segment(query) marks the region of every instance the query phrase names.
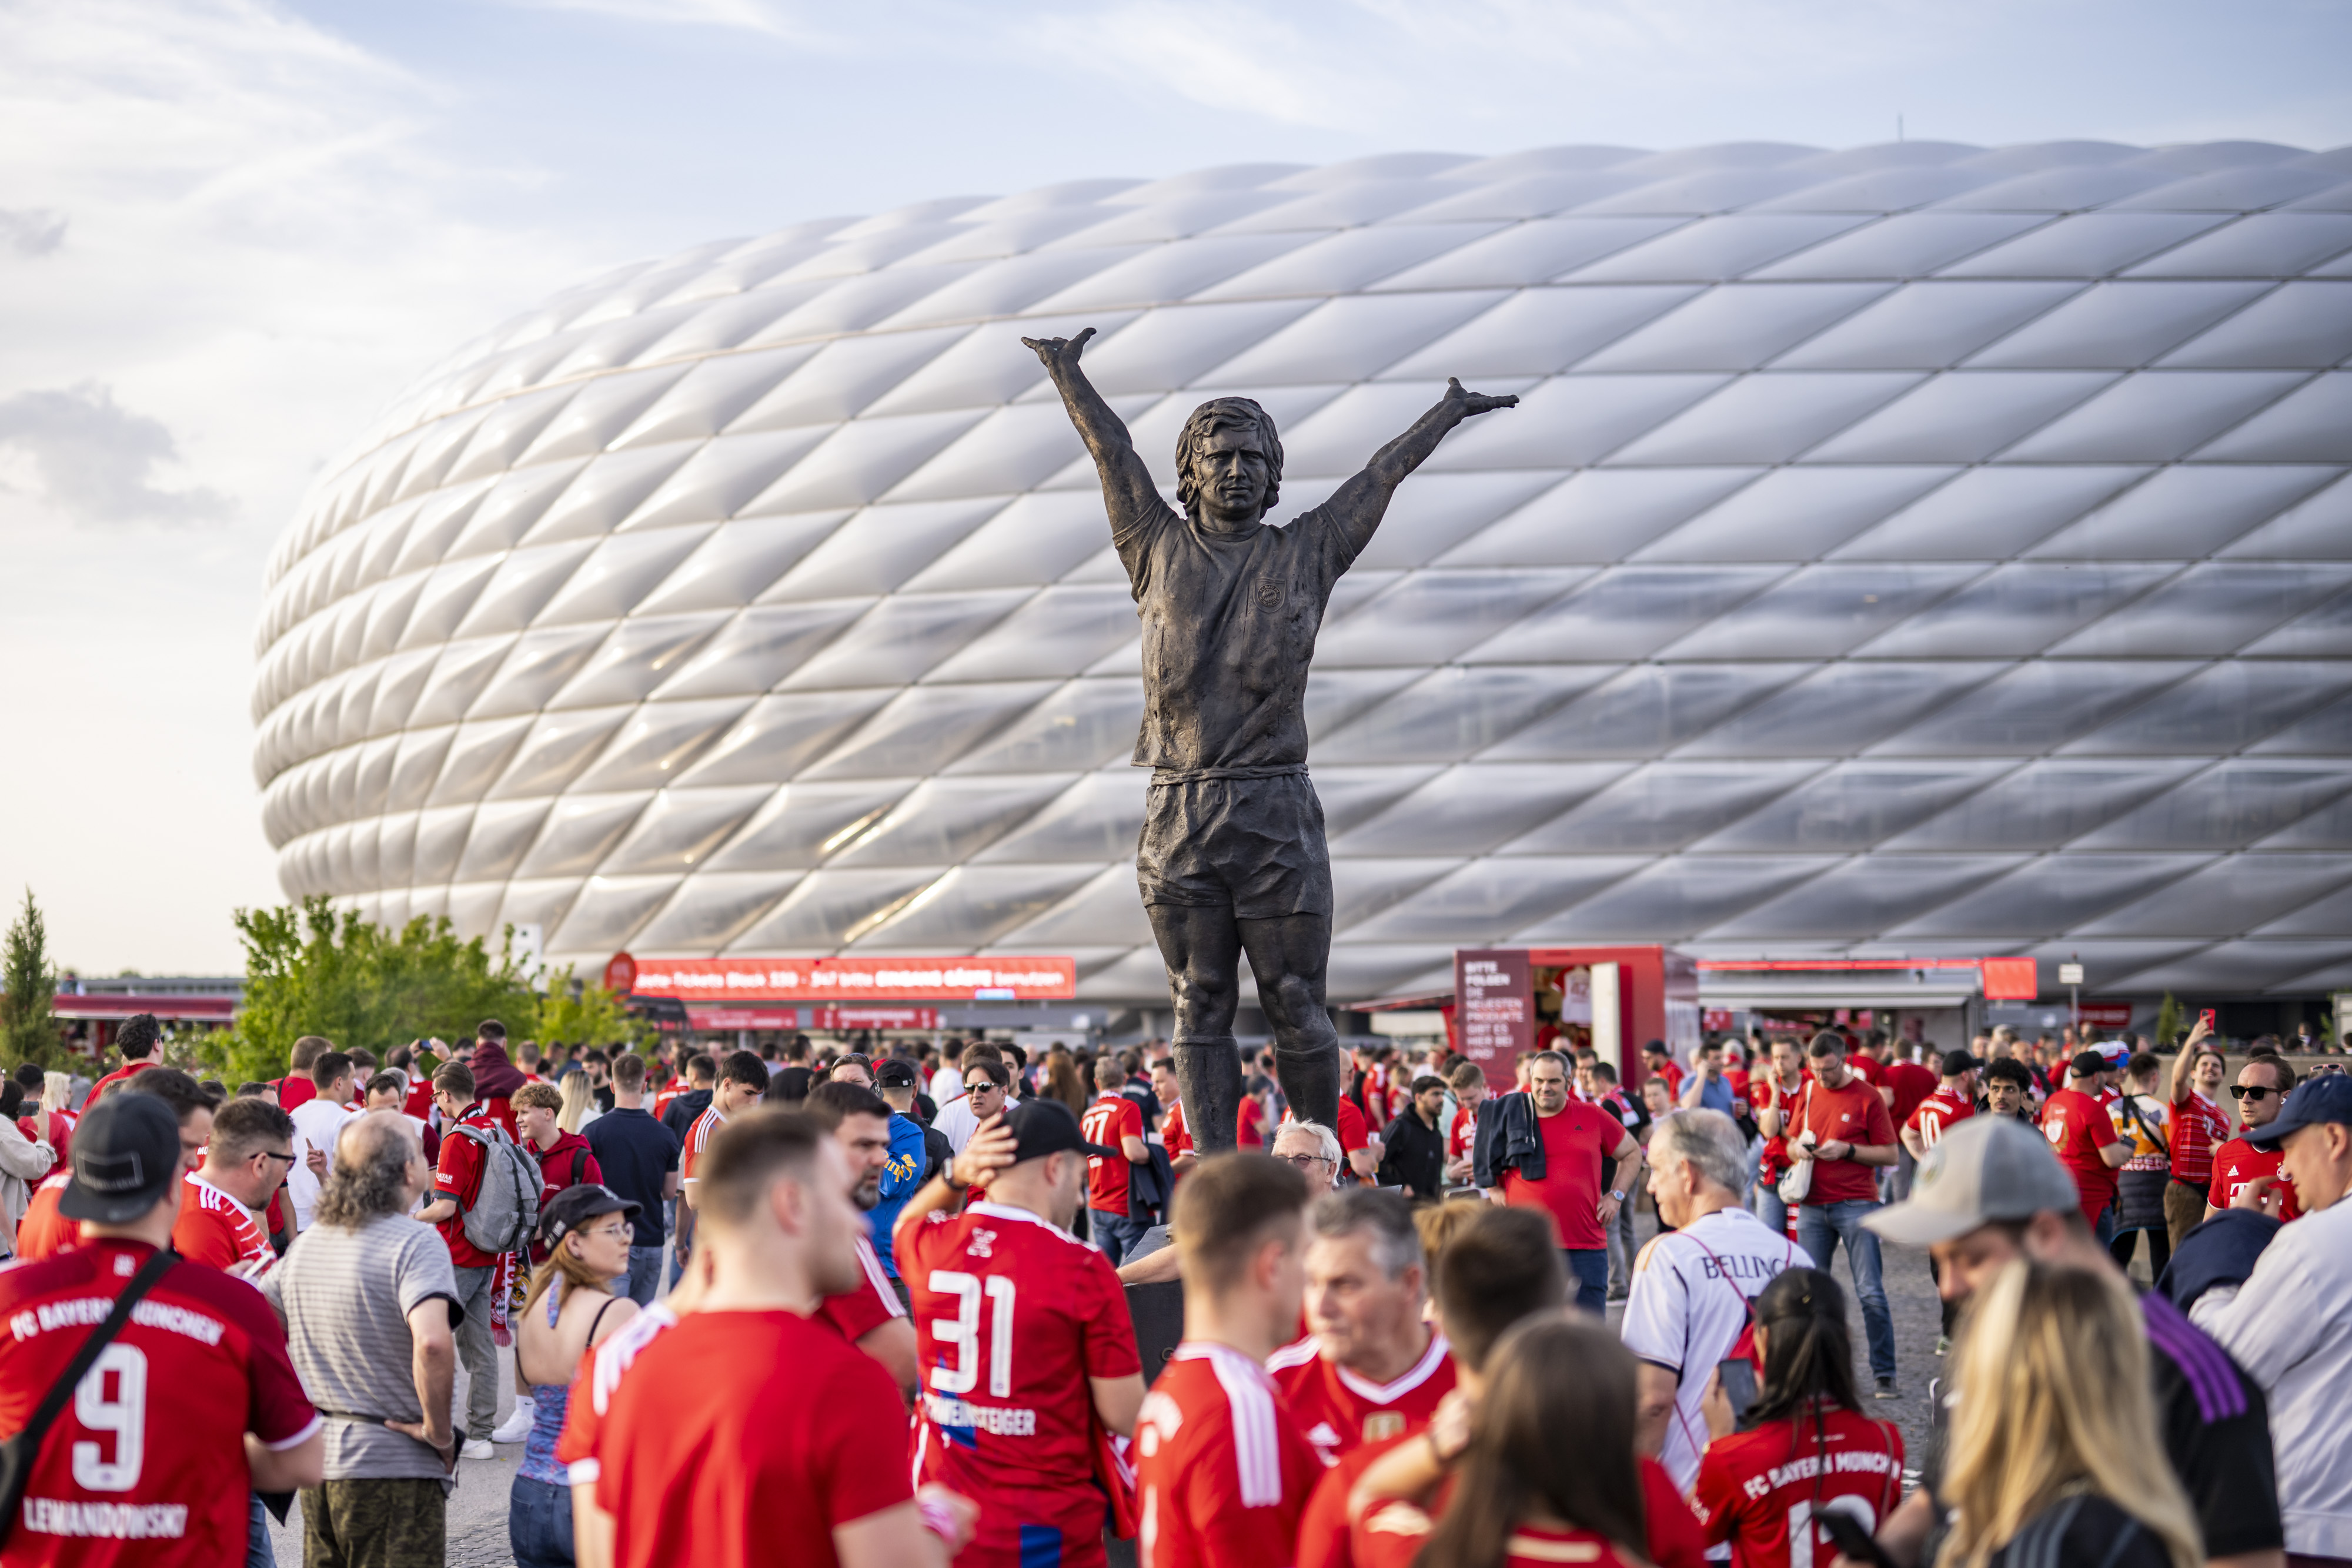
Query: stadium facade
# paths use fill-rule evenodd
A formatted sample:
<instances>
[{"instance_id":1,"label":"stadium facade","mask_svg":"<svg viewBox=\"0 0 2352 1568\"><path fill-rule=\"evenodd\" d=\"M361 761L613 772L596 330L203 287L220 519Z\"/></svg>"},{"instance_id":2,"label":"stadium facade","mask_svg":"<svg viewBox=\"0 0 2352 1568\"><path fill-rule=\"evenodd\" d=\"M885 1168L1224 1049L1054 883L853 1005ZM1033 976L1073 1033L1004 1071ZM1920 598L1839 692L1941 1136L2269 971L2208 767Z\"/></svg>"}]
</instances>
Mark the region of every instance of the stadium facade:
<instances>
[{"instance_id":1,"label":"stadium facade","mask_svg":"<svg viewBox=\"0 0 2352 1568\"><path fill-rule=\"evenodd\" d=\"M536 922L553 958L599 966L609 954L1073 953L1090 999L1165 1001L1131 867L1145 776L1127 764L1141 707L1136 621L1089 464L1022 337L1100 329L1086 361L1166 486L1181 415L1212 394L1254 395L1279 422L1288 458L1276 522L1317 502L1458 377L1522 404L1456 433L1410 483L1330 606L1308 698L1338 889L1333 999L1444 983L1457 946L1666 939L1705 956L2024 955L2081 960L2107 994L2307 995L2352 984L2352 155L2261 144L1969 146L1913 142L1839 152L1776 144L1382 157L1321 168L1255 165L944 201L715 244L578 287L450 357L326 471L273 558L253 704L265 820L289 894L328 894L381 919L445 912L467 933Z\"/></svg>"}]
</instances>

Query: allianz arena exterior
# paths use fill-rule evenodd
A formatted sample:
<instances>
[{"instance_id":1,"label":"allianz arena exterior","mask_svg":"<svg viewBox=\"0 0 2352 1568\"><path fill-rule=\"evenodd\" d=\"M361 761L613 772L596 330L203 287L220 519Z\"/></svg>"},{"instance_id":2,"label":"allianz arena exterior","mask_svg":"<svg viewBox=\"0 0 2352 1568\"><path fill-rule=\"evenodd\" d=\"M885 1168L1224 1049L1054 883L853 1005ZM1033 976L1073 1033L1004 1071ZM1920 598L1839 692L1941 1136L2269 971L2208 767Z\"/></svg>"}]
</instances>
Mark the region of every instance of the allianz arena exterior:
<instances>
[{"instance_id":1,"label":"allianz arena exterior","mask_svg":"<svg viewBox=\"0 0 2352 1568\"><path fill-rule=\"evenodd\" d=\"M1329 608L1309 693L1314 762L1336 865L1334 1001L1448 982L1458 945L1668 939L1701 956L2077 955L2110 994L2299 995L2352 983L2352 150L1911 143L1836 152L1775 144L1381 157L1322 168L1255 165L938 202L716 244L579 287L455 354L328 470L273 558L254 698L266 821L289 894L328 894L381 919L446 912L467 934L538 922L557 961L638 955L1073 953L1084 998L1165 1003L1131 869L1146 776L1127 765L1141 707L1136 622L1088 461L1021 338L1100 329L1086 361L1167 487L1178 422L1209 395L1251 394L1279 421L1288 455L1277 522L1317 502L1458 377L1523 403L1456 432L1411 482Z\"/></svg>"}]
</instances>

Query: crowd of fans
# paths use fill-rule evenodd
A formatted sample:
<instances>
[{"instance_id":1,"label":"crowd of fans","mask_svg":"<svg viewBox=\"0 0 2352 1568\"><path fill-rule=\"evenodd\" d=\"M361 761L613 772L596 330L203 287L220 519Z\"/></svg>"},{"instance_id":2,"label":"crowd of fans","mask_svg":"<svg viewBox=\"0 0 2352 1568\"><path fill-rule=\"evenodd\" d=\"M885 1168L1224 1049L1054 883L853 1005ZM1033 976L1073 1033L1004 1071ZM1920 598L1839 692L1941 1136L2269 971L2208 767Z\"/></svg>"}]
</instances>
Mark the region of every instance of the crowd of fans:
<instances>
[{"instance_id":1,"label":"crowd of fans","mask_svg":"<svg viewBox=\"0 0 2352 1568\"><path fill-rule=\"evenodd\" d=\"M0 1564L271 1563L269 1520L299 1508L305 1563L406 1568L446 1560L450 1489L514 1443L508 1541L517 1564L1093 1564L1129 1551L1146 1568L2312 1568L2352 1554L2352 1079L2257 1050L2235 1071L2200 1024L2168 1062L2131 1041L1979 1040L1949 1052L1847 1031L1644 1051L1626 1073L1569 1041L1503 1065L1351 1040L1337 1126L1294 1119L1265 1058L1250 1061L1237 1124L1201 1148L1163 1048L1039 1052L979 1040L920 1049L542 1050L487 1021L459 1047L423 1040L375 1061L310 1037L278 1081L226 1087L162 1062L152 1019L133 1019L96 1085L29 1070L0 1083L0 1187L16 1256L0 1275ZM1931 1268L1946 1312L1921 1451L1875 1403L1901 1393L1882 1240Z\"/></svg>"}]
</instances>

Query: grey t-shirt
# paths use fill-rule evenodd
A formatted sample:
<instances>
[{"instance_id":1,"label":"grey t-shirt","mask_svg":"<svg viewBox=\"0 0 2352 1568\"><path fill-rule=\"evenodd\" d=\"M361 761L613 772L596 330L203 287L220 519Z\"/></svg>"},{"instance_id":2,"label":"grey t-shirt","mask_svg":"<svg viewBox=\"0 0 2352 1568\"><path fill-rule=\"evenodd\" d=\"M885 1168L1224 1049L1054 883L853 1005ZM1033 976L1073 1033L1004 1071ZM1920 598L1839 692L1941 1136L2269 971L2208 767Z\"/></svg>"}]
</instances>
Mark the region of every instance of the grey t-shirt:
<instances>
[{"instance_id":1,"label":"grey t-shirt","mask_svg":"<svg viewBox=\"0 0 2352 1568\"><path fill-rule=\"evenodd\" d=\"M326 1420L325 1477L331 1479L448 1478L441 1460L427 1446L382 1426L384 1418L411 1422L423 1419L413 1375L413 1343L406 1314L436 1295L456 1304L456 1284L447 1245L433 1228L404 1216L386 1214L354 1230L323 1224L301 1233L280 1263L259 1281L263 1291L286 1320L289 1354L307 1393ZM365 1417L358 1420L337 1418L337 1413Z\"/></svg>"}]
</instances>

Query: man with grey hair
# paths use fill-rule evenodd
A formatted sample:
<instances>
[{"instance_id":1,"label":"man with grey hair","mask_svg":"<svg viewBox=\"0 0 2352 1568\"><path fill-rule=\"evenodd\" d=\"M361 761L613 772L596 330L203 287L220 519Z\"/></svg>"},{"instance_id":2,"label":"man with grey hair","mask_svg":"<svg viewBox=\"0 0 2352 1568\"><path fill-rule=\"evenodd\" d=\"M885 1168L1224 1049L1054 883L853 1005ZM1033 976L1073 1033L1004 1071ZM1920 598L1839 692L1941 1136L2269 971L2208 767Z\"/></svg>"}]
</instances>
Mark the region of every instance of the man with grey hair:
<instances>
[{"instance_id":1,"label":"man with grey hair","mask_svg":"<svg viewBox=\"0 0 2352 1568\"><path fill-rule=\"evenodd\" d=\"M1664 1229L1637 1257L1622 1328L1622 1342L1637 1359L1637 1438L1643 1451L1658 1458L1682 1491L1691 1490L1708 1436L1700 1404L1717 1363L1729 1357L1749 1322L1750 1301L1784 1269L1803 1264L1805 1256L1787 1236L1773 1232L1739 1201L1746 1171L1746 1145L1731 1118L1717 1110L1687 1108L1657 1121L1649 1144L1650 1186Z\"/></svg>"},{"instance_id":2,"label":"man with grey hair","mask_svg":"<svg viewBox=\"0 0 2352 1568\"><path fill-rule=\"evenodd\" d=\"M1336 1189L1343 1157L1338 1135L1329 1126L1311 1122L1288 1121L1281 1124L1269 1152L1276 1158L1296 1166L1307 1179L1310 1192L1319 1194ZM1117 1270L1123 1285L1161 1283L1179 1280L1178 1254L1165 1224L1150 1227L1127 1255L1128 1260Z\"/></svg>"},{"instance_id":3,"label":"man with grey hair","mask_svg":"<svg viewBox=\"0 0 2352 1568\"><path fill-rule=\"evenodd\" d=\"M338 1135L334 1163L314 1206L314 1226L303 1231L260 1287L287 1325L289 1351L304 1386L328 1420L324 1481L300 1493L308 1564L368 1563L400 1568L439 1568L445 1560L445 1502L460 1438L450 1425L457 1356L451 1322L457 1289L447 1248L431 1227L407 1216L434 1174L405 1116L380 1110L352 1119Z\"/></svg>"},{"instance_id":4,"label":"man with grey hair","mask_svg":"<svg viewBox=\"0 0 2352 1568\"><path fill-rule=\"evenodd\" d=\"M1448 1344L1424 1320L1427 1283L1424 1256L1409 1204L1395 1192L1358 1186L1329 1193L1313 1206L1304 1306L1309 1334L1276 1353L1266 1364L1297 1424L1328 1466L1361 1447L1424 1427L1455 1381Z\"/></svg>"}]
</instances>

